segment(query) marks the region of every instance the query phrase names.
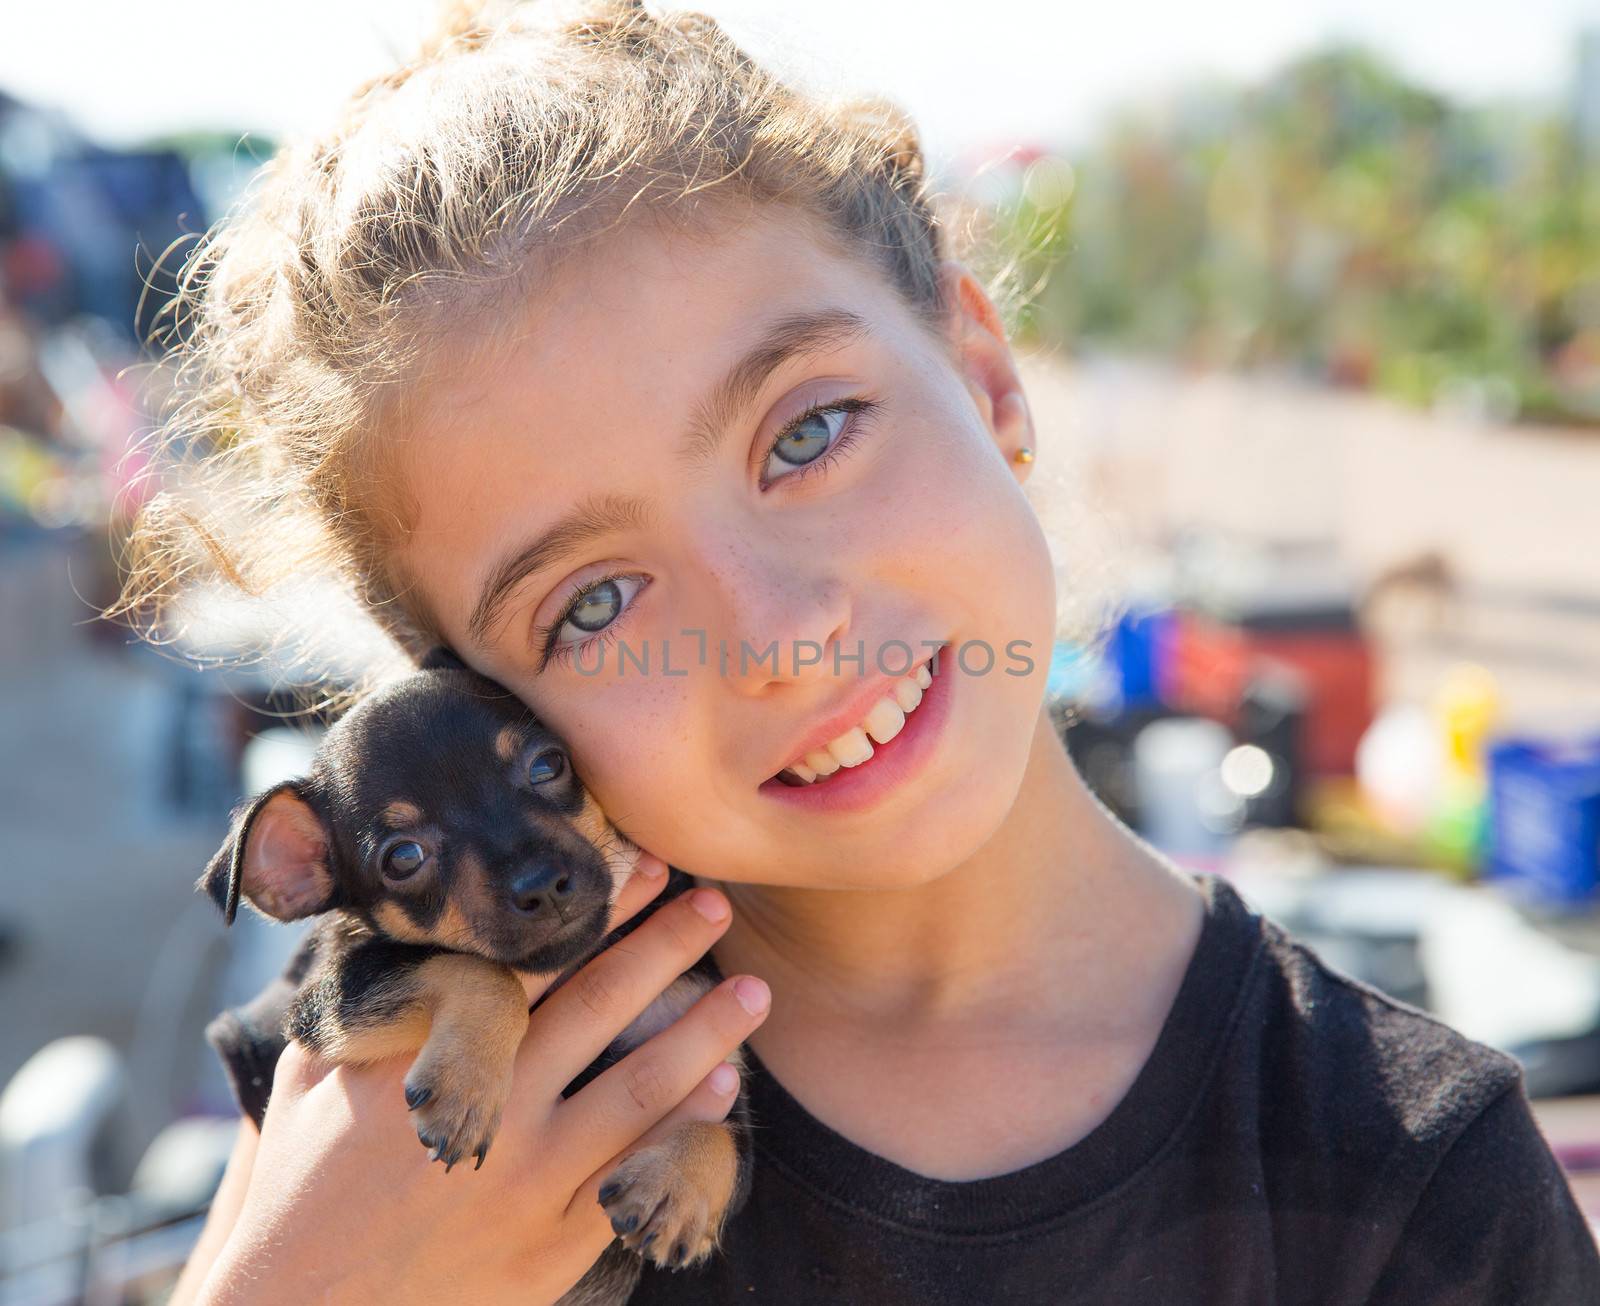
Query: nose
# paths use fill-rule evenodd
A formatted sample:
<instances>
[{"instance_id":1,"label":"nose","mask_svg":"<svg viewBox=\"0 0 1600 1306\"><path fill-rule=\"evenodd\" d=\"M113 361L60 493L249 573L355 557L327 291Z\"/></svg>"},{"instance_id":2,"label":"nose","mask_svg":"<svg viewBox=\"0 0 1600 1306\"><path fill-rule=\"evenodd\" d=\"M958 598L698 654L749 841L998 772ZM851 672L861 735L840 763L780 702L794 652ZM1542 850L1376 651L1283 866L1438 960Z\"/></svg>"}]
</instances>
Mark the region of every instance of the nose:
<instances>
[{"instance_id":1,"label":"nose","mask_svg":"<svg viewBox=\"0 0 1600 1306\"><path fill-rule=\"evenodd\" d=\"M837 661L850 673L844 655L853 651L854 643L845 637L853 624L850 589L826 552L800 546L793 540L772 540L762 547L747 537L723 538L703 530L698 537L700 562L711 588L711 643L707 659L729 685L745 693L761 694L775 682L826 678ZM718 636L727 649L723 656Z\"/></svg>"},{"instance_id":2,"label":"nose","mask_svg":"<svg viewBox=\"0 0 1600 1306\"><path fill-rule=\"evenodd\" d=\"M530 916L552 909L558 915L564 915L566 905L573 897L575 890L574 878L571 872L558 865L545 863L520 873L510 884L510 898L516 910Z\"/></svg>"}]
</instances>

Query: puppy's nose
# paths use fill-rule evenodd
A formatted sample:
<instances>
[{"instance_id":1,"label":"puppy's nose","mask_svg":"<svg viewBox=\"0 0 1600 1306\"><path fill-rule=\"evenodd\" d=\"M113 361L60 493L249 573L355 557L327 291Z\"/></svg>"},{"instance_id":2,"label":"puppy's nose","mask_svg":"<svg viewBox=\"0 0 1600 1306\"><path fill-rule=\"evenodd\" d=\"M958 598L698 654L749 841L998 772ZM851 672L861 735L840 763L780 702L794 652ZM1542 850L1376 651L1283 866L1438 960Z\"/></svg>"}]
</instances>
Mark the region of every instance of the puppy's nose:
<instances>
[{"instance_id":1,"label":"puppy's nose","mask_svg":"<svg viewBox=\"0 0 1600 1306\"><path fill-rule=\"evenodd\" d=\"M565 906L574 894L573 877L570 872L558 866L544 864L523 872L510 885L511 900L517 910L529 915L536 915L549 906L559 915L564 915Z\"/></svg>"}]
</instances>

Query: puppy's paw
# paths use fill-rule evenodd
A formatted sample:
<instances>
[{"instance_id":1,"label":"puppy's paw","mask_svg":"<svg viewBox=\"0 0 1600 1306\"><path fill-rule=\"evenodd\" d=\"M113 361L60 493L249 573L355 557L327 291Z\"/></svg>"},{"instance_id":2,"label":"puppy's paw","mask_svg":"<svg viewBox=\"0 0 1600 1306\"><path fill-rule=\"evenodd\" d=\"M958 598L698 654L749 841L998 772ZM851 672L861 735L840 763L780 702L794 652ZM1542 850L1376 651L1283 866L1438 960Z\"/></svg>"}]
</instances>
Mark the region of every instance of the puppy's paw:
<instances>
[{"instance_id":1,"label":"puppy's paw","mask_svg":"<svg viewBox=\"0 0 1600 1306\"><path fill-rule=\"evenodd\" d=\"M737 1175L737 1150L727 1126L693 1121L679 1127L661 1141L641 1149L622 1160L600 1185L599 1198L623 1244L661 1267L677 1269L698 1263L714 1251Z\"/></svg>"},{"instance_id":2,"label":"puppy's paw","mask_svg":"<svg viewBox=\"0 0 1600 1306\"><path fill-rule=\"evenodd\" d=\"M506 1098L506 1086L497 1078L456 1074L446 1077L431 1073L420 1059L406 1079L405 1095L408 1107L412 1112L420 1142L432 1151L432 1160L445 1162L446 1172L468 1155L476 1157L475 1169L480 1167L498 1128Z\"/></svg>"}]
</instances>

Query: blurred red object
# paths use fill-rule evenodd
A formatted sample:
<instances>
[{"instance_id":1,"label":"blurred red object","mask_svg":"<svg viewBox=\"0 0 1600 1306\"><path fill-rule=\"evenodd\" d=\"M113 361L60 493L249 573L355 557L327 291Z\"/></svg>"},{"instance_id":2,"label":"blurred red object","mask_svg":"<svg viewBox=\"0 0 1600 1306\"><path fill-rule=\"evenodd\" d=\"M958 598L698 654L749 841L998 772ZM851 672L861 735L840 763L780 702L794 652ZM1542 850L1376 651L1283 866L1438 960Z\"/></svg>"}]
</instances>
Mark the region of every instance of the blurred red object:
<instances>
[{"instance_id":1,"label":"blurred red object","mask_svg":"<svg viewBox=\"0 0 1600 1306\"><path fill-rule=\"evenodd\" d=\"M1279 610L1229 621L1188 610L1179 611L1167 631L1168 646L1159 662L1161 698L1175 709L1206 715L1237 729L1238 708L1247 682L1266 664L1289 669L1302 683L1308 700L1300 759L1308 776L1353 775L1356 747L1374 715L1375 668L1373 655L1348 609L1335 609Z\"/></svg>"},{"instance_id":2,"label":"blurred red object","mask_svg":"<svg viewBox=\"0 0 1600 1306\"><path fill-rule=\"evenodd\" d=\"M26 299L53 289L65 274L65 263L57 247L41 236L25 233L0 248L0 279L13 299Z\"/></svg>"}]
</instances>

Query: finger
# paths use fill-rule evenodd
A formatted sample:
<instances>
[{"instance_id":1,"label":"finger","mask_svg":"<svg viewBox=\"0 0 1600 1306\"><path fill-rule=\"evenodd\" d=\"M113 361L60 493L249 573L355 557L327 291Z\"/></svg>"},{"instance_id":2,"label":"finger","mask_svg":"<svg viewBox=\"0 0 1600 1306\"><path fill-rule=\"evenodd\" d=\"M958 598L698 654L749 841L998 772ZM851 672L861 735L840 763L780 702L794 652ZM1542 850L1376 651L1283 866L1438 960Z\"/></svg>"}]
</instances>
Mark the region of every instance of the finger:
<instances>
[{"instance_id":1,"label":"finger","mask_svg":"<svg viewBox=\"0 0 1600 1306\"><path fill-rule=\"evenodd\" d=\"M694 889L664 905L625 938L599 954L553 992L535 1009L518 1052L514 1072L527 1087L518 1089L518 1097L533 1109L548 1110L555 1098L724 933L732 917L726 897L712 889Z\"/></svg>"},{"instance_id":2,"label":"finger","mask_svg":"<svg viewBox=\"0 0 1600 1306\"><path fill-rule=\"evenodd\" d=\"M691 1122L719 1123L726 1119L737 1098L740 1081L739 1070L725 1060L712 1070L686 1098L641 1137L606 1160L578 1190L568 1211L569 1218L591 1206L605 1218L598 1199L598 1190L607 1177L624 1157L667 1136L680 1125Z\"/></svg>"},{"instance_id":3,"label":"finger","mask_svg":"<svg viewBox=\"0 0 1600 1306\"><path fill-rule=\"evenodd\" d=\"M771 1000L765 983L752 976L738 976L713 988L673 1024L645 1042L568 1099L555 1105L549 1139L552 1150L566 1152L568 1162L585 1174L593 1171L607 1158L635 1142L676 1107L715 1066L729 1056L765 1018Z\"/></svg>"},{"instance_id":4,"label":"finger","mask_svg":"<svg viewBox=\"0 0 1600 1306\"><path fill-rule=\"evenodd\" d=\"M607 933L633 917L662 891L668 883L667 863L653 854L643 851L634 870L618 889L612 904ZM531 1005L542 996L558 976L517 972Z\"/></svg>"},{"instance_id":5,"label":"finger","mask_svg":"<svg viewBox=\"0 0 1600 1306\"><path fill-rule=\"evenodd\" d=\"M613 904L607 932L615 929L634 915L658 895L668 882L668 867L664 860L650 853L642 851L634 870L619 890Z\"/></svg>"}]
</instances>

